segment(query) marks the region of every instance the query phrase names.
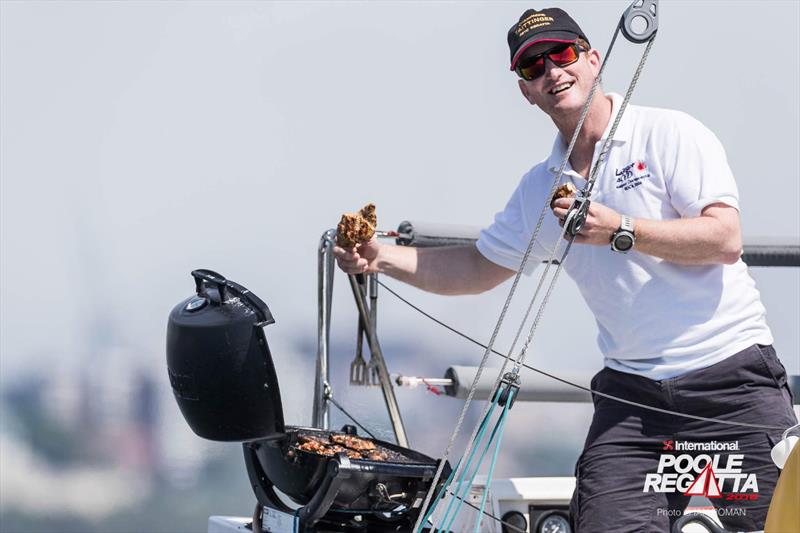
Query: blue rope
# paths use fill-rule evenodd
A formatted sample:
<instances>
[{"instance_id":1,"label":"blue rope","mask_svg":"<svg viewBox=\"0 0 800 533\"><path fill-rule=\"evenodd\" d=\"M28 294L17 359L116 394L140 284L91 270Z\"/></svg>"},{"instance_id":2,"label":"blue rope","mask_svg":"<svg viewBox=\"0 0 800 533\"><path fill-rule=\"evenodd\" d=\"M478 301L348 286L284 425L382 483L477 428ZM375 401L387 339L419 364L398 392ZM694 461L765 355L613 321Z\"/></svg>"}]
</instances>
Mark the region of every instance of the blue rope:
<instances>
[{"instance_id":1,"label":"blue rope","mask_svg":"<svg viewBox=\"0 0 800 533\"><path fill-rule=\"evenodd\" d=\"M455 493L453 494L454 498L450 501L455 503L455 507L452 515L449 515L449 509L441 521L447 525L442 530L449 531L463 504L468 495L469 490L473 482L475 477L479 471L496 433L497 426L496 424L480 455L478 462L474 465L474 469L466 481L462 481L458 486Z\"/></svg>"},{"instance_id":2,"label":"blue rope","mask_svg":"<svg viewBox=\"0 0 800 533\"><path fill-rule=\"evenodd\" d=\"M435 510L435 508L438 503L442 498L447 491L447 488L453 480L453 478L460 465L461 459L459 461L454 469L450 473L447 479L444 483L442 487L434 500L429 506L428 510L421 523L419 528L416 533L420 533L423 526L429 519Z\"/></svg>"},{"instance_id":3,"label":"blue rope","mask_svg":"<svg viewBox=\"0 0 800 533\"><path fill-rule=\"evenodd\" d=\"M466 498L470 487L471 487L475 477L479 471L482 464L499 430L503 429L506 418L507 409L504 407L503 411L496 422L492 432L481 454L480 459L466 484L462 484L459 488L460 493L457 497L458 503L453 514L447 523L443 531L449 531L453 524Z\"/></svg>"},{"instance_id":4,"label":"blue rope","mask_svg":"<svg viewBox=\"0 0 800 533\"><path fill-rule=\"evenodd\" d=\"M479 431L474 440L475 445L471 449L466 462L456 483L456 498L451 498L445 511L439 522L441 525L446 523L454 504L456 505L454 518L460 508L461 504L460 500L456 503L459 493L463 492L464 480L471 466L477 451L485 435L488 425L488 421L497 405L498 394L493 400L490 408L481 424ZM485 448L477 465L474 472L470 478L470 482L466 486L468 490L474 477L482 462L486 452ZM490 444L495 432L493 431L487 445Z\"/></svg>"},{"instance_id":5,"label":"blue rope","mask_svg":"<svg viewBox=\"0 0 800 533\"><path fill-rule=\"evenodd\" d=\"M436 506L446 493L448 488L453 481L453 479L461 464L460 460L453 469L434 500L429 506L426 514L420 524L419 528L416 533L420 533L424 525L431 516L435 510ZM481 440L493 411L496 406L496 397L495 400L487 413L481 423L478 434L476 438L479 443ZM476 445L468 458L468 461L461 473L461 480L470 465L470 461L477 447ZM453 501L452 499L448 507L448 513Z\"/></svg>"},{"instance_id":6,"label":"blue rope","mask_svg":"<svg viewBox=\"0 0 800 533\"><path fill-rule=\"evenodd\" d=\"M494 453L490 465L481 502L480 509L477 516L474 533L479 533L479 527L481 523L490 486L500 447L502 441L505 424L507 420L507 412L513 400L514 391L513 388L509 390L509 395L506 401L501 417L500 429L496 440Z\"/></svg>"}]
</instances>

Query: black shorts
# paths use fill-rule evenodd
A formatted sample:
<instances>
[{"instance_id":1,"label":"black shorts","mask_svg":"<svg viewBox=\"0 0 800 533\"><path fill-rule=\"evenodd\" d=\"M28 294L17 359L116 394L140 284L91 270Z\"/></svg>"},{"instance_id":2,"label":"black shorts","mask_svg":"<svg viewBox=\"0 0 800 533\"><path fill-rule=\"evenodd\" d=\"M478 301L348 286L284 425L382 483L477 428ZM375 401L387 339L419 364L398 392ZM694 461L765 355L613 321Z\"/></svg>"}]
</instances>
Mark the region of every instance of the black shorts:
<instances>
[{"instance_id":1,"label":"black shorts","mask_svg":"<svg viewBox=\"0 0 800 533\"><path fill-rule=\"evenodd\" d=\"M724 526L733 531L763 530L770 499L780 472L770 458L770 450L782 437L782 429L758 429L690 419L646 410L593 394L595 410L583 451L576 465L576 488L570 505L575 530L580 533L634 532L639 533L669 532L672 524L685 510L691 497L685 493L706 492ZM714 365L673 378L656 381L606 368L593 377L592 388L597 391L673 411L723 420L787 428L797 423L785 370L771 346L754 345ZM714 476L700 475L710 460ZM714 486L704 484L709 478L718 480L719 497ZM691 488L690 482L702 478Z\"/></svg>"}]
</instances>

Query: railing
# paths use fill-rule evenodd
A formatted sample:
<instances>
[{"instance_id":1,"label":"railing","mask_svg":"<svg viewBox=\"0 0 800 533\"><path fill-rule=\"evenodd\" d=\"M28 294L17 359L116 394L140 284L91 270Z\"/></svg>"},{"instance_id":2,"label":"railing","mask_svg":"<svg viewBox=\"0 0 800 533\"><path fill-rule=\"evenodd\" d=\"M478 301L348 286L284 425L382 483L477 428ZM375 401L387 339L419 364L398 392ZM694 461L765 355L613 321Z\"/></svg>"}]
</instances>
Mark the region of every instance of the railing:
<instances>
[{"instance_id":1,"label":"railing","mask_svg":"<svg viewBox=\"0 0 800 533\"><path fill-rule=\"evenodd\" d=\"M315 427L329 429L329 404L332 400L329 372L330 348L329 344L334 266L333 249L336 230L328 230L323 234L318 247L319 268L318 273L318 344L312 422ZM470 226L404 221L393 234L398 245L420 247L448 246L474 244L478 238L480 228ZM800 267L800 238L793 242L762 238L746 240L743 249L742 260L751 267ZM558 402L591 402L591 396L588 391L552 379L546 376L532 374L519 392L518 401ZM477 367L453 366L448 369L443 378L428 379L402 376L396 381L396 385L413 386L420 383L442 385L449 396L464 399L476 373ZM408 445L404 427L387 371L380 374L380 383L397 442L404 446ZM377 339L375 309L368 309L364 297L351 282L361 319L372 326L368 335L370 347L381 364L383 359ZM490 377L496 373L488 372L483 374L476 393L476 399L488 399L494 380ZM796 405L800 405L800 376L789 376L789 382ZM370 308L376 307L377 300L377 283L374 277L371 281ZM565 376L566 381L579 384L588 383L586 376Z\"/></svg>"}]
</instances>

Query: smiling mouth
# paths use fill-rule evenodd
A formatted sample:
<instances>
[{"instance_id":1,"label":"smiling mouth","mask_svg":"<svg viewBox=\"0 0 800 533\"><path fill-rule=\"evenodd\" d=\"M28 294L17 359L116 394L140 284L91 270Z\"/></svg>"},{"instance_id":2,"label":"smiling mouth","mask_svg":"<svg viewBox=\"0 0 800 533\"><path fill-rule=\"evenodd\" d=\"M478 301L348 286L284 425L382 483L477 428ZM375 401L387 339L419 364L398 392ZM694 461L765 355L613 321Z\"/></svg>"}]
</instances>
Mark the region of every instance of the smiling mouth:
<instances>
[{"instance_id":1,"label":"smiling mouth","mask_svg":"<svg viewBox=\"0 0 800 533\"><path fill-rule=\"evenodd\" d=\"M551 95L555 95L565 91L572 87L574 83L575 82L566 82L557 85L550 90L549 92Z\"/></svg>"}]
</instances>

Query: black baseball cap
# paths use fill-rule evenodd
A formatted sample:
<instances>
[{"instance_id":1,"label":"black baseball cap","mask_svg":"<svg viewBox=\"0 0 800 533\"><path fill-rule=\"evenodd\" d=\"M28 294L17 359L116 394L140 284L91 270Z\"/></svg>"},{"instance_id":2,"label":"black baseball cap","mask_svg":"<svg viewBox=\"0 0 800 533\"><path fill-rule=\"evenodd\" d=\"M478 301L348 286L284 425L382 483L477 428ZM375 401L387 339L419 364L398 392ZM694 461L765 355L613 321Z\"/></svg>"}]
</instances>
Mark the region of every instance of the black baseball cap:
<instances>
[{"instance_id":1,"label":"black baseball cap","mask_svg":"<svg viewBox=\"0 0 800 533\"><path fill-rule=\"evenodd\" d=\"M583 32L576 22L564 11L558 8L548 8L540 10L530 9L525 11L517 22L510 28L507 36L511 57L511 70L516 69L516 63L524 52L531 46L540 42L573 43L580 37L588 42Z\"/></svg>"}]
</instances>

